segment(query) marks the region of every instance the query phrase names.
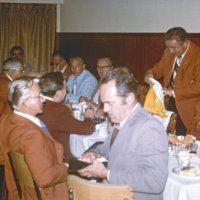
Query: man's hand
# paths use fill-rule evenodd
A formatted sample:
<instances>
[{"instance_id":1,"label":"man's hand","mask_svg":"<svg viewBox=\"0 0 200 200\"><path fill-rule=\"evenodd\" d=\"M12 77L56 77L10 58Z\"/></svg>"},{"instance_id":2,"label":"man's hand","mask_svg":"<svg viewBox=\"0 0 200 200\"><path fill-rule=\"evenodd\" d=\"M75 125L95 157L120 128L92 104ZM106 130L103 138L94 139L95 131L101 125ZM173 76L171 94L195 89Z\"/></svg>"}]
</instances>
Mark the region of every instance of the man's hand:
<instances>
[{"instance_id":1,"label":"man's hand","mask_svg":"<svg viewBox=\"0 0 200 200\"><path fill-rule=\"evenodd\" d=\"M104 164L96 160L93 162L94 163L80 170L78 170L79 174L82 176L88 177L88 178L92 177L103 178L107 178L108 173L108 169L104 166Z\"/></svg>"},{"instance_id":2,"label":"man's hand","mask_svg":"<svg viewBox=\"0 0 200 200\"><path fill-rule=\"evenodd\" d=\"M163 94L166 96L171 96L175 98L175 95L174 90L165 88L163 88Z\"/></svg>"},{"instance_id":3,"label":"man's hand","mask_svg":"<svg viewBox=\"0 0 200 200\"><path fill-rule=\"evenodd\" d=\"M86 110L84 114L85 118L89 118L93 119L94 117L94 111L91 109L86 109Z\"/></svg>"},{"instance_id":4,"label":"man's hand","mask_svg":"<svg viewBox=\"0 0 200 200\"><path fill-rule=\"evenodd\" d=\"M144 80L147 84L152 85L152 82L148 79L150 78L154 78L153 74L151 72L147 72L145 75L145 76Z\"/></svg>"},{"instance_id":5,"label":"man's hand","mask_svg":"<svg viewBox=\"0 0 200 200\"><path fill-rule=\"evenodd\" d=\"M88 98L86 98L88 97L80 96L79 100L80 104L82 102L86 102L87 104Z\"/></svg>"},{"instance_id":6,"label":"man's hand","mask_svg":"<svg viewBox=\"0 0 200 200\"><path fill-rule=\"evenodd\" d=\"M98 158L102 157L103 156L97 153L92 151L89 151L81 155L79 159L86 162L90 163L94 163L92 162Z\"/></svg>"}]
</instances>

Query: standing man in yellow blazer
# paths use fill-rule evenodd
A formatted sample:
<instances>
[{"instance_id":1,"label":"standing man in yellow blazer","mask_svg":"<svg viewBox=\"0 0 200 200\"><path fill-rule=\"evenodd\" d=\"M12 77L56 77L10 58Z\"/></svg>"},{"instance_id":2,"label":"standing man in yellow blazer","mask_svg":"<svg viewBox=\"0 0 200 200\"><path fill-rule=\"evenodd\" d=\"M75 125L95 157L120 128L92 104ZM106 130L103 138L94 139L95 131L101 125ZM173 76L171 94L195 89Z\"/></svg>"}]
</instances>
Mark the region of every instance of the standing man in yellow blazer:
<instances>
[{"instance_id":1,"label":"standing man in yellow blazer","mask_svg":"<svg viewBox=\"0 0 200 200\"><path fill-rule=\"evenodd\" d=\"M18 79L10 83L8 93L8 98L14 110L13 113L6 115L0 120L0 148L3 155L3 159L4 163L6 184L7 184L9 194L8 199L11 200L17 200L19 199L11 168L7 154L8 151L15 151L19 153L24 154L26 162L37 185L42 188L41 193L43 200L68 200L68 194L66 182L68 171L67 167L63 162L63 149L62 145L54 140L42 122L35 116L43 111L43 104L44 100L40 95L40 88L35 79L28 77L23 77L25 78ZM29 200L33 200L37 199L34 189L29 188L21 183L23 199Z\"/></svg>"},{"instance_id":2,"label":"standing man in yellow blazer","mask_svg":"<svg viewBox=\"0 0 200 200\"><path fill-rule=\"evenodd\" d=\"M200 47L198 46L188 39L187 32L183 28L179 27L175 27L168 30L165 35L165 42L166 48L162 57L158 63L157 63L150 69L145 73L145 82L150 83L149 78L153 78L157 79L164 78L164 86L163 91L165 95L170 97L168 110L176 111L178 115L176 131L176 135L185 135L187 130L190 128L194 114L194 110L195 106L200 99ZM174 67L177 65L179 67Z\"/></svg>"}]
</instances>

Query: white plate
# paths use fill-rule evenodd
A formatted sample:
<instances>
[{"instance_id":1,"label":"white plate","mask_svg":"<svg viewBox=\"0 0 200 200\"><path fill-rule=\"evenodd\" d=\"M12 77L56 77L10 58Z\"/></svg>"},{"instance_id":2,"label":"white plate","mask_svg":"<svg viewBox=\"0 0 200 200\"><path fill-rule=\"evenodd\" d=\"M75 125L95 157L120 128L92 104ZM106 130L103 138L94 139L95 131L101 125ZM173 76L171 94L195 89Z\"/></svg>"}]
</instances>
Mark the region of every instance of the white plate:
<instances>
[{"instance_id":1,"label":"white plate","mask_svg":"<svg viewBox=\"0 0 200 200\"><path fill-rule=\"evenodd\" d=\"M193 164L188 167L175 167L172 171L176 174L189 177L200 177L200 169L199 165Z\"/></svg>"}]
</instances>

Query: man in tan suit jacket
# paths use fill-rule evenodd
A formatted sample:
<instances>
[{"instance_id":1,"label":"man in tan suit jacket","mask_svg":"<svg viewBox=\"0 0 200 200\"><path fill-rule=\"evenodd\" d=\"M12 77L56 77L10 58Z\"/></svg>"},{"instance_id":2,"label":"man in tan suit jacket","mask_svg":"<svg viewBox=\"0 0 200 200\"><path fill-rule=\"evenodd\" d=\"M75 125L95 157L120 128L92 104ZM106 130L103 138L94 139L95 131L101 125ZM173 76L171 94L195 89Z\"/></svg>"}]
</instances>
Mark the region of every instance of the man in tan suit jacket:
<instances>
[{"instance_id":1,"label":"man in tan suit jacket","mask_svg":"<svg viewBox=\"0 0 200 200\"><path fill-rule=\"evenodd\" d=\"M157 79L164 78L164 86L163 91L166 96L170 97L168 109L174 111L178 113L176 133L178 135L186 135L186 129L189 129L193 119L194 115L195 104L199 101L200 97L200 48L195 44L189 40L186 32L183 28L179 27L175 27L167 31L165 35L165 42L166 48L162 57L161 60L145 73L145 81L149 84L149 78L153 78ZM179 58L179 66L176 71L176 75L174 77L174 71L176 59ZM173 79L171 78L173 73ZM173 85L171 84L173 81Z\"/></svg>"},{"instance_id":2,"label":"man in tan suit jacket","mask_svg":"<svg viewBox=\"0 0 200 200\"><path fill-rule=\"evenodd\" d=\"M3 64L3 71L4 72L0 73L0 117L4 114L12 112L12 110L9 104L7 98L8 92L8 86L11 81L21 76L22 76L23 67L22 62L13 58L9 58L5 60Z\"/></svg>"},{"instance_id":3,"label":"man in tan suit jacket","mask_svg":"<svg viewBox=\"0 0 200 200\"><path fill-rule=\"evenodd\" d=\"M25 77L14 81L9 85L8 98L14 110L14 113L4 116L0 122L0 148L4 159L6 183L9 191L9 200L15 200L19 199L11 168L8 158L7 152L11 150L24 154L27 164L37 185L43 189L41 191L43 200L68 200L68 194L66 182L68 171L67 167L63 162L63 149L62 145L53 139L48 131L42 129L43 125L41 121L35 116L43 111L42 110L44 100L40 95L40 88L33 78L29 77ZM34 200L37 198L34 190L25 186L20 183L22 188L23 199L30 200Z\"/></svg>"}]
</instances>

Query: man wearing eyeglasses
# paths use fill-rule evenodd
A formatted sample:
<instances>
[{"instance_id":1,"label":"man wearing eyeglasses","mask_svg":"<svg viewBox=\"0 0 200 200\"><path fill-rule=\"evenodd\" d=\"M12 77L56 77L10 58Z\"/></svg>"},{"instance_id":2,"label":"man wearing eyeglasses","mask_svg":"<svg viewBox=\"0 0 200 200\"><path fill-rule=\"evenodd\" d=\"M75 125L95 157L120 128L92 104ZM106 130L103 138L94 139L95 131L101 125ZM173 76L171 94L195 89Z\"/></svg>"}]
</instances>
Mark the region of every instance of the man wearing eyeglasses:
<instances>
[{"instance_id":1,"label":"man wearing eyeglasses","mask_svg":"<svg viewBox=\"0 0 200 200\"><path fill-rule=\"evenodd\" d=\"M68 92L66 96L66 101L69 102L78 102L81 96L91 99L91 96L97 84L97 81L93 74L86 70L86 65L82 57L74 57L70 58L70 66L72 71L72 75L69 78L67 84L67 88Z\"/></svg>"},{"instance_id":2,"label":"man wearing eyeglasses","mask_svg":"<svg viewBox=\"0 0 200 200\"><path fill-rule=\"evenodd\" d=\"M99 76L100 77L100 81L111 69L112 71L113 67L112 61L110 57L102 57L97 60L97 64L96 68ZM92 94L91 99L90 101L89 99L82 97L81 96L80 101L86 101L89 105L93 105L94 106L99 107L99 84L98 84Z\"/></svg>"},{"instance_id":3,"label":"man wearing eyeglasses","mask_svg":"<svg viewBox=\"0 0 200 200\"><path fill-rule=\"evenodd\" d=\"M13 175L7 154L11 150L23 154L26 162L32 175L34 180L39 187L42 187L41 194L43 200L68 200L68 194L66 180L68 172L67 167L63 162L63 149L62 145L54 140L48 131L43 122L35 116L43 112L43 104L45 100L40 94L40 88L37 80L31 77L24 77L9 83L8 98L14 110L14 112L1 118L0 125L0 149L2 153L5 167L5 174L6 184L8 188L9 196L9 200L18 200L19 198ZM22 190L22 199L32 200L37 199L35 190L20 183Z\"/></svg>"}]
</instances>

